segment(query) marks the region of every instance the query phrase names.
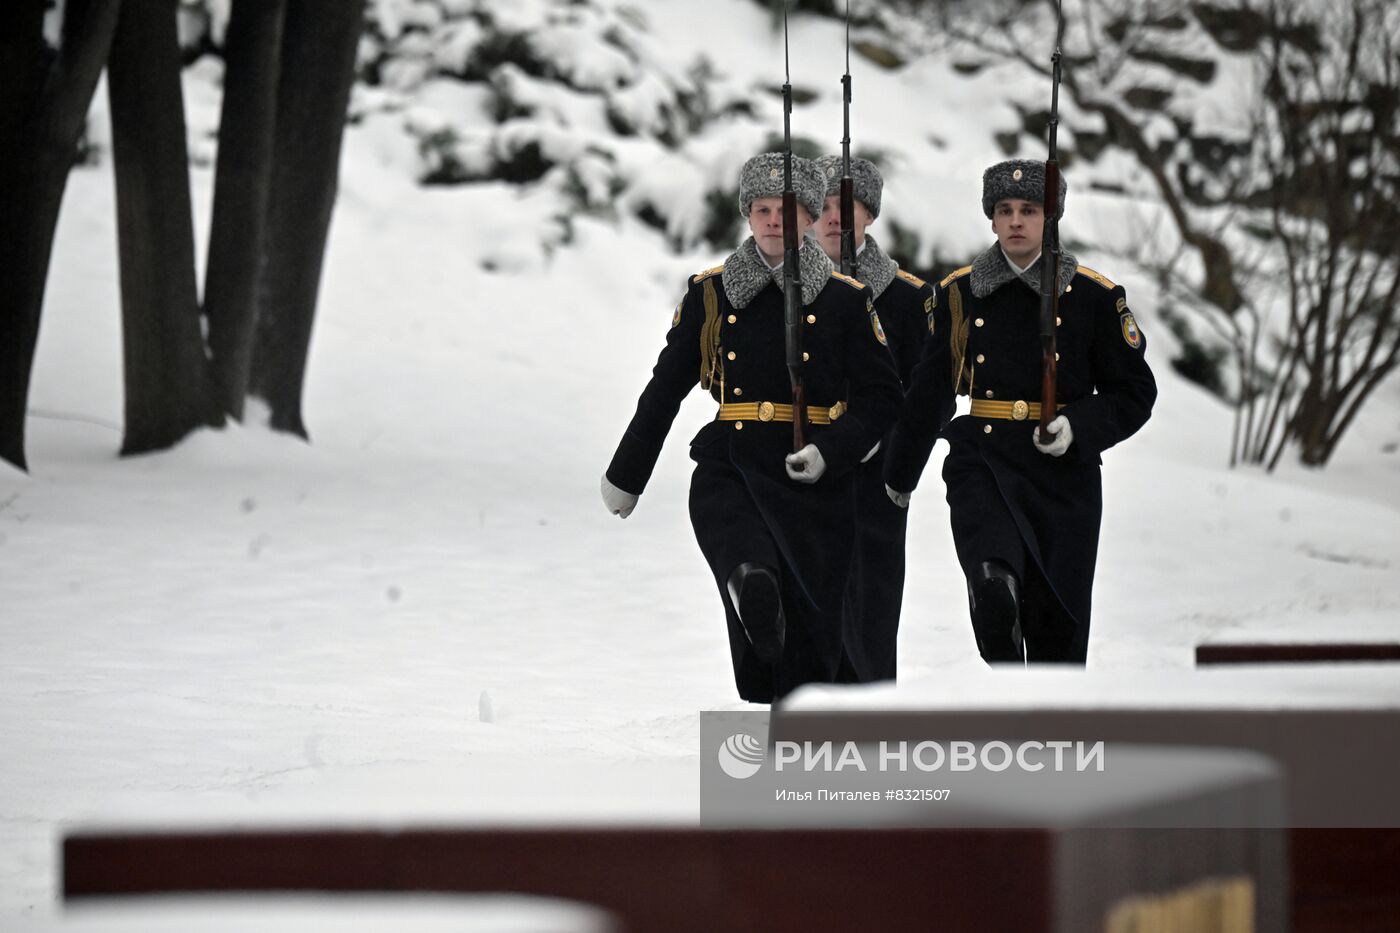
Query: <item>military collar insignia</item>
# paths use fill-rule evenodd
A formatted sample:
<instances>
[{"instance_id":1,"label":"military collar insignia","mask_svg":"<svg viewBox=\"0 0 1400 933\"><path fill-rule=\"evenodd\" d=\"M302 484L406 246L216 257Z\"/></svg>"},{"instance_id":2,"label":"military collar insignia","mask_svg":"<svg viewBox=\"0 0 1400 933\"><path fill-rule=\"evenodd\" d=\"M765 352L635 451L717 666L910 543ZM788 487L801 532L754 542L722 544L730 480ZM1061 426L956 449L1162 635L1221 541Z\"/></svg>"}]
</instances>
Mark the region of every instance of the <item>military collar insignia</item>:
<instances>
[{"instance_id":1,"label":"military collar insignia","mask_svg":"<svg viewBox=\"0 0 1400 933\"><path fill-rule=\"evenodd\" d=\"M781 292L783 285L782 268L770 269L758 253L754 239L750 237L724 262L722 278L725 293L731 305L737 309L744 309L770 282L776 284ZM834 267L830 260L814 241L799 251L799 273L803 305L812 303L830 278Z\"/></svg>"},{"instance_id":2,"label":"military collar insignia","mask_svg":"<svg viewBox=\"0 0 1400 933\"><path fill-rule=\"evenodd\" d=\"M1018 275L1007 261L999 245L995 243L975 259L971 267L971 290L974 296L982 298L1015 279L1019 278L1038 295L1040 294L1040 280L1043 257L1039 258L1024 274ZM1077 260L1067 252L1061 252L1059 281L1061 294L1069 286L1078 266Z\"/></svg>"},{"instance_id":3,"label":"military collar insignia","mask_svg":"<svg viewBox=\"0 0 1400 933\"><path fill-rule=\"evenodd\" d=\"M894 279L899 267L881 248L872 236L866 235L865 244L859 255L857 272L860 281L870 288L873 298L878 299Z\"/></svg>"}]
</instances>

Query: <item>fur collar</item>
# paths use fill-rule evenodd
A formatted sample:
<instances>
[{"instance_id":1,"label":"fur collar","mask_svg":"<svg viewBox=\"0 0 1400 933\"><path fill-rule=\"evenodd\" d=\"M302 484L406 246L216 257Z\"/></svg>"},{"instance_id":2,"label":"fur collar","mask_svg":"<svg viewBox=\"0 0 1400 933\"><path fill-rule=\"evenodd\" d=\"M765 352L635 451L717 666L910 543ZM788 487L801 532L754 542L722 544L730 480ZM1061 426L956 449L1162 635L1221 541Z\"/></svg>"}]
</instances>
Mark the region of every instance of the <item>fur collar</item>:
<instances>
[{"instance_id":1,"label":"fur collar","mask_svg":"<svg viewBox=\"0 0 1400 933\"><path fill-rule=\"evenodd\" d=\"M893 280L898 270L898 265L878 244L874 237L866 235L864 248L859 253L857 265L858 279L872 290L872 299L878 299Z\"/></svg>"},{"instance_id":2,"label":"fur collar","mask_svg":"<svg viewBox=\"0 0 1400 933\"><path fill-rule=\"evenodd\" d=\"M970 285L973 295L979 298L985 297L1009 282L1018 277L1039 296L1041 292L1041 272L1043 256L1037 259L1030 269L1018 276L1007 261L999 244L995 243L973 260ZM1061 251L1059 285L1061 294L1070 283L1078 266L1077 259L1069 253Z\"/></svg>"},{"instance_id":3,"label":"fur collar","mask_svg":"<svg viewBox=\"0 0 1400 933\"><path fill-rule=\"evenodd\" d=\"M722 278L725 293L733 307L743 310L770 283L775 284L781 293L783 287L783 271L781 266L775 270L769 268L758 253L754 239L750 237L724 262ZM803 306L811 304L829 280L834 267L830 260L815 242L805 243L799 251L799 272Z\"/></svg>"}]
</instances>

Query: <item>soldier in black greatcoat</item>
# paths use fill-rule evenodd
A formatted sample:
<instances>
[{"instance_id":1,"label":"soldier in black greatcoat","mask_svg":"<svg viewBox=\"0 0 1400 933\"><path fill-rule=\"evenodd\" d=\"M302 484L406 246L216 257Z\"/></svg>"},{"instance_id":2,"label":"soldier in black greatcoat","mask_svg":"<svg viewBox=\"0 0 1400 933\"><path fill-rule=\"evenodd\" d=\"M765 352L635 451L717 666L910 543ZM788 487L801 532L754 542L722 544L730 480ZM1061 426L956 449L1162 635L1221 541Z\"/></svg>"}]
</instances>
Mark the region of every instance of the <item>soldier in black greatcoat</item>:
<instances>
[{"instance_id":1,"label":"soldier in black greatcoat","mask_svg":"<svg viewBox=\"0 0 1400 933\"><path fill-rule=\"evenodd\" d=\"M857 536L846 600L848 615L860 621L850 651L850 663L861 680L895 680L897 638L905 575L906 510L895 505L886 494L882 477L885 457L883 445L856 467L855 487ZM850 159L854 196L854 241L856 245L856 277L869 288L903 384L907 385L924 348L934 305L932 286L900 268L866 229L880 214L884 182L876 166L865 158ZM841 217L839 192L844 165L840 156L825 156L816 160L826 179L825 209L814 230L817 241L835 264L841 261ZM946 332L939 335L946 347Z\"/></svg>"},{"instance_id":2,"label":"soldier in black greatcoat","mask_svg":"<svg viewBox=\"0 0 1400 933\"><path fill-rule=\"evenodd\" d=\"M853 469L892 425L900 403L900 386L868 288L840 274L815 243L799 249L804 387L810 410L805 447L794 454L790 382L785 357L782 261L782 154L769 152L748 161L740 174L740 207L754 235L721 265L691 277L649 382L601 483L606 507L625 518L642 494L682 399L698 382L720 405L717 416L692 439L691 521L724 603L736 683L742 699L768 703L804 683L853 679L841 661L851 640L842 609L854 528ZM811 161L793 157L793 179L798 198L799 240L823 207L824 179Z\"/></svg>"},{"instance_id":3,"label":"soldier in black greatcoat","mask_svg":"<svg viewBox=\"0 0 1400 933\"><path fill-rule=\"evenodd\" d=\"M1157 393L1145 356L1145 341L1121 287L1062 252L1056 342L1058 358L1057 414L1043 438L1038 427L1042 356L1039 331L1041 244L1043 226L1044 162L1012 160L989 167L983 177L983 206L999 241L968 265L943 278L935 290L934 332L949 335L949 342L930 342L914 373L903 412L892 438L884 475L893 501L907 505L938 435L951 444L942 468L956 549L968 583L973 626L980 653L988 661L1085 662L1101 512L1100 453L1135 433L1148 419ZM955 392L971 396L971 413L952 420ZM1062 178L1059 202L1062 211L1066 187Z\"/></svg>"}]
</instances>

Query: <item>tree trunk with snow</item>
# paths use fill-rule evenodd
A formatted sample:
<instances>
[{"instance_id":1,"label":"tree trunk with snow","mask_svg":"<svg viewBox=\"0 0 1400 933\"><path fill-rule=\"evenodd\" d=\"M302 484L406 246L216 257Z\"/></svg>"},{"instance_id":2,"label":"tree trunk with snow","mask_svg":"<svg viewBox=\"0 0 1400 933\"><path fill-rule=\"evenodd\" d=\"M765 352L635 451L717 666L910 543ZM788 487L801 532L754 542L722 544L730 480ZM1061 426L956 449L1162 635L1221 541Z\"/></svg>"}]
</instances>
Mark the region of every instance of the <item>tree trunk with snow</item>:
<instances>
[{"instance_id":1,"label":"tree trunk with snow","mask_svg":"<svg viewBox=\"0 0 1400 933\"><path fill-rule=\"evenodd\" d=\"M204 348L196 280L185 127L181 85L181 58L177 39L174 6L167 0L125 0L113 40L108 73L117 203L122 312L125 403L124 455L169 448L199 426L221 422L214 400L212 373Z\"/></svg>"},{"instance_id":2,"label":"tree trunk with snow","mask_svg":"<svg viewBox=\"0 0 1400 933\"><path fill-rule=\"evenodd\" d=\"M273 148L286 0L241 0L233 6L223 49L226 65L204 303L219 400L224 412L241 421L250 379L254 335L258 317L257 297L266 239L265 233L273 164Z\"/></svg>"},{"instance_id":3,"label":"tree trunk with snow","mask_svg":"<svg viewBox=\"0 0 1400 933\"><path fill-rule=\"evenodd\" d=\"M357 48L363 25L363 0L306 0L288 6L285 17L277 98L272 172L251 376L250 391L270 403L272 427L307 437L301 409L302 389L329 225L337 190L338 165Z\"/></svg>"},{"instance_id":4,"label":"tree trunk with snow","mask_svg":"<svg viewBox=\"0 0 1400 933\"><path fill-rule=\"evenodd\" d=\"M17 9L6 11L7 23L0 33L0 188L0 354L0 458L25 470L25 423L29 387L54 234L63 193L95 87L108 54L120 6L118 0L67 0L58 56L50 54L43 40L44 3L39 0L21 0Z\"/></svg>"}]
</instances>

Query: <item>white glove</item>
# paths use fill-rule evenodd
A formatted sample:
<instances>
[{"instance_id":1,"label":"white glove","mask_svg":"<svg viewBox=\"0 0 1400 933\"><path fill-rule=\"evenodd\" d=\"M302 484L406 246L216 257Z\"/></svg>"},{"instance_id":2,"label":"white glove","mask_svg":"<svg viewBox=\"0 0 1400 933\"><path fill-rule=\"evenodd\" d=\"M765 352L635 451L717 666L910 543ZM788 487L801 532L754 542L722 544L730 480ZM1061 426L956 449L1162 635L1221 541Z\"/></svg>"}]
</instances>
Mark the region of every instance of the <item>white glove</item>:
<instances>
[{"instance_id":1,"label":"white glove","mask_svg":"<svg viewBox=\"0 0 1400 933\"><path fill-rule=\"evenodd\" d=\"M1046 429L1052 439L1047 443L1042 443L1041 436L1041 428L1037 425L1033 437L1033 442L1036 448L1043 453L1057 457L1062 456L1068 449L1073 441L1073 433L1068 419L1063 415L1059 415L1048 424Z\"/></svg>"},{"instance_id":2,"label":"white glove","mask_svg":"<svg viewBox=\"0 0 1400 933\"><path fill-rule=\"evenodd\" d=\"M806 483L815 483L825 471L826 465L821 452L812 444L808 444L799 451L785 456L785 468L788 476L795 481Z\"/></svg>"},{"instance_id":3,"label":"white glove","mask_svg":"<svg viewBox=\"0 0 1400 933\"><path fill-rule=\"evenodd\" d=\"M910 494L897 491L886 483L885 488L887 495L894 504L900 508L908 510L910 500Z\"/></svg>"},{"instance_id":4,"label":"white glove","mask_svg":"<svg viewBox=\"0 0 1400 933\"><path fill-rule=\"evenodd\" d=\"M624 519L628 517L635 507L638 501L638 496L624 491L613 485L604 474L601 480L601 493L605 505L610 512Z\"/></svg>"}]
</instances>

